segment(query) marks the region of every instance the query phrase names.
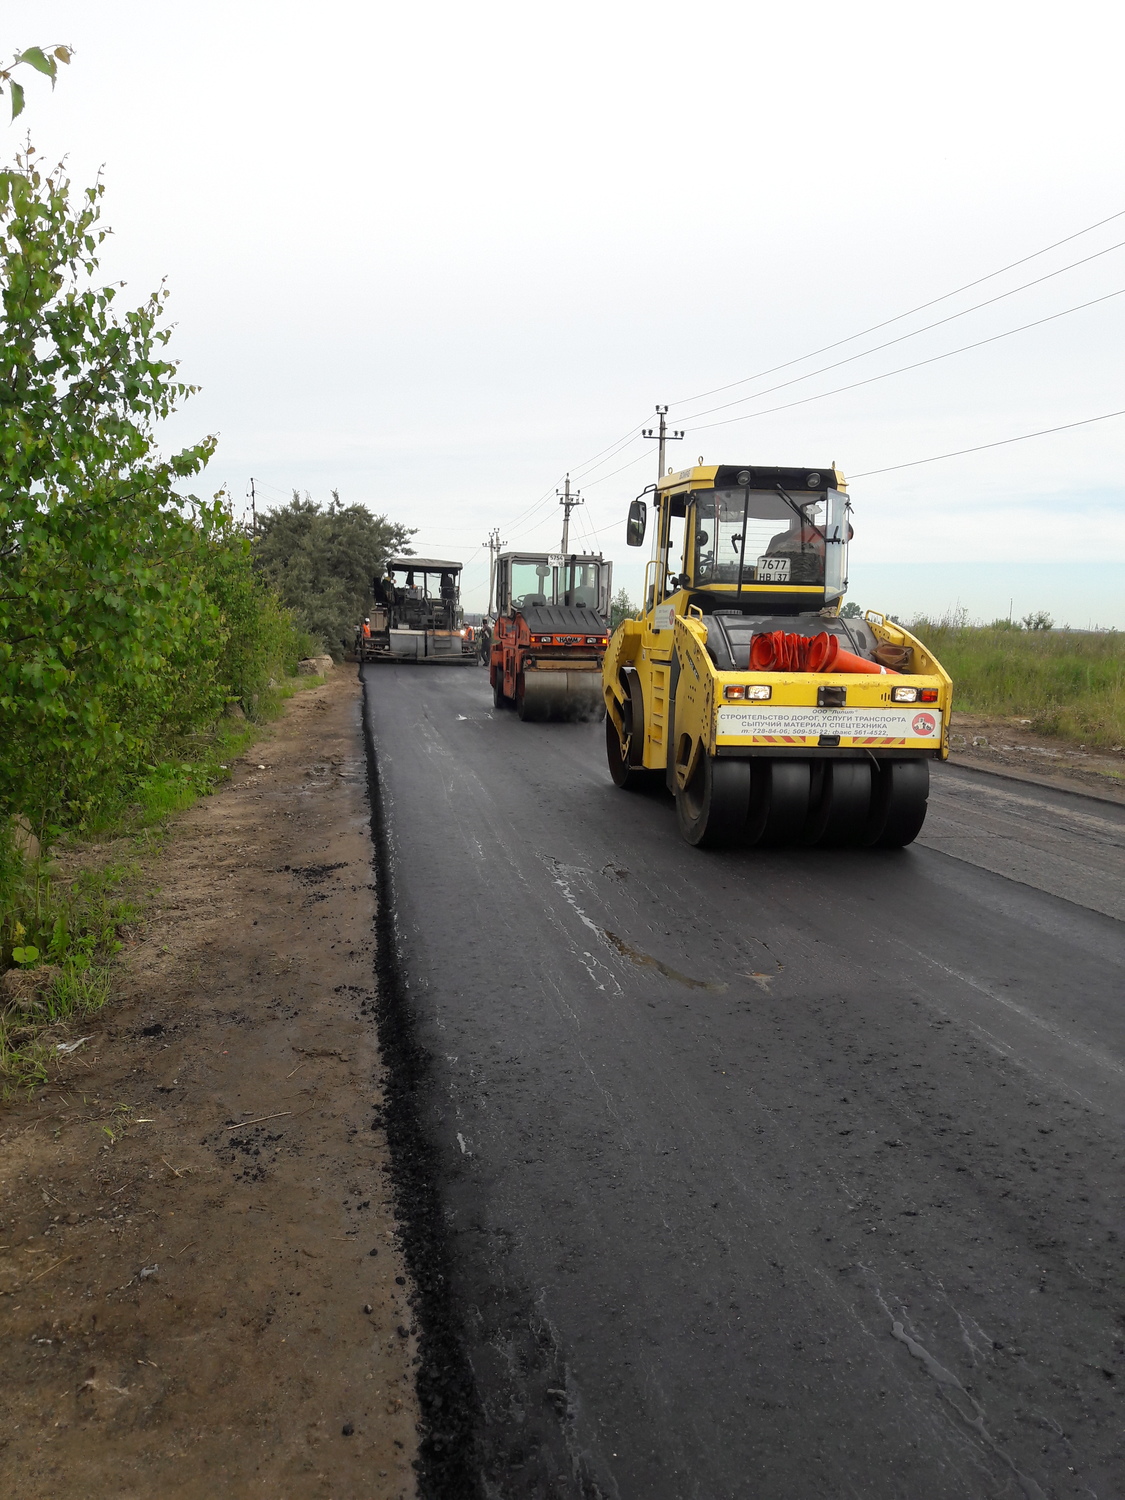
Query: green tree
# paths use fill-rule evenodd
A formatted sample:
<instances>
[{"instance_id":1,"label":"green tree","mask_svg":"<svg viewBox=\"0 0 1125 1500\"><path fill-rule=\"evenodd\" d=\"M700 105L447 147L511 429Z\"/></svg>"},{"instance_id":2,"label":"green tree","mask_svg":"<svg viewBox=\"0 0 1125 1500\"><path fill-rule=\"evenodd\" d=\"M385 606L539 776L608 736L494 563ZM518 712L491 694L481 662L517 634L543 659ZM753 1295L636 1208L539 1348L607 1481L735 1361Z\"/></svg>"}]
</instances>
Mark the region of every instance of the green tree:
<instances>
[{"instance_id":1,"label":"green tree","mask_svg":"<svg viewBox=\"0 0 1125 1500\"><path fill-rule=\"evenodd\" d=\"M408 544L415 531L357 504L343 505L336 490L326 507L294 491L290 504L272 509L259 518L255 549L255 565L302 627L317 638L337 657L352 642L355 625L370 609L373 578L382 573L390 557L412 551Z\"/></svg>"},{"instance_id":2,"label":"green tree","mask_svg":"<svg viewBox=\"0 0 1125 1500\"><path fill-rule=\"evenodd\" d=\"M637 618L639 612L623 585L612 598L610 606L610 623L611 629L615 629L624 619Z\"/></svg>"},{"instance_id":3,"label":"green tree","mask_svg":"<svg viewBox=\"0 0 1125 1500\"><path fill-rule=\"evenodd\" d=\"M191 391L163 352L171 331L161 325L167 293L162 288L139 307L116 312L117 286L97 285L98 248L108 231L100 226L101 183L74 195L61 169L45 173L30 148L0 178L0 735L0 814L26 813L41 831L49 823L79 821L111 779L145 754L202 640L222 641L221 610L208 593L202 546L223 520L223 506L182 499L175 486L201 470L215 446L209 438L166 459L157 450L153 430ZM224 690L212 677L195 673L193 718L218 711Z\"/></svg>"},{"instance_id":4,"label":"green tree","mask_svg":"<svg viewBox=\"0 0 1125 1500\"><path fill-rule=\"evenodd\" d=\"M842 618L860 618L862 615L861 607L856 603L850 601L843 606L840 612Z\"/></svg>"}]
</instances>

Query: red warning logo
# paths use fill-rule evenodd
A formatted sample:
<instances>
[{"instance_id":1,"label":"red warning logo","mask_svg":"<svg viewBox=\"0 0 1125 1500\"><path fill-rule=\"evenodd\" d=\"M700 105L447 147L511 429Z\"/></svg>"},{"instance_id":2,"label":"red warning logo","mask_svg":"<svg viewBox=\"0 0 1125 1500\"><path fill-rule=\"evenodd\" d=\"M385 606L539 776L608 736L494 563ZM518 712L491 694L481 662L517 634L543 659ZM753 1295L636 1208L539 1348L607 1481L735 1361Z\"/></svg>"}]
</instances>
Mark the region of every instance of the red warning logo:
<instances>
[{"instance_id":1,"label":"red warning logo","mask_svg":"<svg viewBox=\"0 0 1125 1500\"><path fill-rule=\"evenodd\" d=\"M933 735L936 729L936 720L931 714L923 712L917 714L912 721L912 726L914 733L917 737L928 737Z\"/></svg>"}]
</instances>

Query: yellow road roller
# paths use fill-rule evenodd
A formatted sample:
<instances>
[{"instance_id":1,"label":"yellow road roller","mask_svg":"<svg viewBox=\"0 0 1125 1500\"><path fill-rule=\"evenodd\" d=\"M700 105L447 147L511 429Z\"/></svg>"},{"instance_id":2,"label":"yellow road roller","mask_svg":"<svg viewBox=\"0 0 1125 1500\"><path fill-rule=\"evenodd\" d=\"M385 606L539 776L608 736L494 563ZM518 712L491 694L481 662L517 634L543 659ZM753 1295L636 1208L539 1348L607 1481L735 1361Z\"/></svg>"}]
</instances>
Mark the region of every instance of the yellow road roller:
<instances>
[{"instance_id":1,"label":"yellow road roller","mask_svg":"<svg viewBox=\"0 0 1125 1500\"><path fill-rule=\"evenodd\" d=\"M612 637L603 662L607 759L616 786L635 789L663 782L674 797L682 837L695 846L778 845L904 846L916 837L925 819L931 760L947 758L952 681L921 641L880 613L848 619L839 613L846 592L850 510L844 476L836 470L702 464L664 476L630 504L626 541L639 547L651 531L642 618L623 621Z\"/></svg>"}]
</instances>

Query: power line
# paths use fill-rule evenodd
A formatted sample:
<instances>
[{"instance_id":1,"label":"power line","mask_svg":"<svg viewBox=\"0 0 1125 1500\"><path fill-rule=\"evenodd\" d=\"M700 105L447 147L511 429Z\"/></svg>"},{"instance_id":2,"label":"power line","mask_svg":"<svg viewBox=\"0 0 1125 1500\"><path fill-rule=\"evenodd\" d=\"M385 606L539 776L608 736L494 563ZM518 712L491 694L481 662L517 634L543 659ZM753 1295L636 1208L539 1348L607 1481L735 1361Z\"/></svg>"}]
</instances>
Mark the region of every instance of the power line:
<instances>
[{"instance_id":1,"label":"power line","mask_svg":"<svg viewBox=\"0 0 1125 1500\"><path fill-rule=\"evenodd\" d=\"M645 421L650 420L646 417L642 422L636 424L621 438L608 445L590 458L573 466L571 471L577 475L579 471L595 465L597 460L604 455L608 455L611 449L618 449L640 436Z\"/></svg>"},{"instance_id":2,"label":"power line","mask_svg":"<svg viewBox=\"0 0 1125 1500\"><path fill-rule=\"evenodd\" d=\"M579 479L587 469L599 466L597 461L605 455L612 455L612 451L619 451L640 436L643 424L634 424L624 436L609 444L590 458L572 467L569 472ZM552 498L557 492L557 486L565 476L560 476L543 494L524 511L519 513L508 521L509 527L517 526L532 515Z\"/></svg>"},{"instance_id":3,"label":"power line","mask_svg":"<svg viewBox=\"0 0 1125 1500\"><path fill-rule=\"evenodd\" d=\"M1125 408L1117 411L1008 438L903 463L849 475L849 481L870 477L982 451L1000 446L1004 446L1124 416ZM591 539L620 525L620 519L590 531Z\"/></svg>"},{"instance_id":4,"label":"power line","mask_svg":"<svg viewBox=\"0 0 1125 1500\"><path fill-rule=\"evenodd\" d=\"M587 459L571 467L569 473L579 480L587 472L600 466L598 460L606 461L642 435L643 422L632 426L625 435L611 443ZM509 520L508 525L513 528L532 515L552 498L557 492L557 486L564 476L560 476L555 483L524 511Z\"/></svg>"},{"instance_id":5,"label":"power line","mask_svg":"<svg viewBox=\"0 0 1125 1500\"><path fill-rule=\"evenodd\" d=\"M962 456L1000 446L1004 446L1107 420L1125 415L1125 409L1008 438L903 463L849 475L849 482L855 480L939 461L957 456ZM615 520L591 532L591 536L597 536L618 526L621 521Z\"/></svg>"},{"instance_id":6,"label":"power line","mask_svg":"<svg viewBox=\"0 0 1125 1500\"><path fill-rule=\"evenodd\" d=\"M596 462L592 462L584 467L579 467L572 471L576 479L583 479L617 457L628 448L643 438L643 432L638 431L607 450L606 456Z\"/></svg>"},{"instance_id":7,"label":"power line","mask_svg":"<svg viewBox=\"0 0 1125 1500\"><path fill-rule=\"evenodd\" d=\"M591 488L628 469L649 458L648 449L609 473L587 483L586 488Z\"/></svg>"},{"instance_id":8,"label":"power line","mask_svg":"<svg viewBox=\"0 0 1125 1500\"><path fill-rule=\"evenodd\" d=\"M816 376L913 338L993 304L1111 252L1125 247L1125 240L1042 276L965 309L869 349L770 387L713 408L687 415L679 419L687 423L705 415L758 399L765 395Z\"/></svg>"},{"instance_id":9,"label":"power line","mask_svg":"<svg viewBox=\"0 0 1125 1500\"><path fill-rule=\"evenodd\" d=\"M521 521L528 518L554 497L557 493L557 482L526 509L515 517L506 523L510 526L519 525ZM541 521L536 523L541 524Z\"/></svg>"},{"instance_id":10,"label":"power line","mask_svg":"<svg viewBox=\"0 0 1125 1500\"><path fill-rule=\"evenodd\" d=\"M849 476L852 480L934 462L953 457L978 452L987 449L1011 444L1071 429L1125 415L1125 409L1010 438L987 443L964 449L864 472Z\"/></svg>"},{"instance_id":11,"label":"power line","mask_svg":"<svg viewBox=\"0 0 1125 1500\"><path fill-rule=\"evenodd\" d=\"M1125 293L1125 287L1103 296L1010 330L908 365L837 388L759 411L698 426L689 430L693 432L753 419L848 391L928 365L967 351L995 342L1109 300Z\"/></svg>"},{"instance_id":12,"label":"power line","mask_svg":"<svg viewBox=\"0 0 1125 1500\"><path fill-rule=\"evenodd\" d=\"M699 393L691 397L683 398L672 404L679 406L752 382L832 350L927 309L1010 271L1124 216L1123 209L1010 263L996 270L893 317L880 322L845 338L811 351L805 355L764 370L756 375ZM705 424L693 429L699 431L722 425L728 425L757 416L769 414L837 394L939 361L1043 324L1122 294L1115 292L1088 302L1005 332L912 364L857 382L793 402L780 405L760 412L756 412L714 423ZM915 336L1022 291L1121 247L1125 242L1114 245L1022 285L996 297L988 299L948 318L944 318L904 336L903 340ZM604 458L604 462L621 451L642 434L638 427L633 427L624 437L609 445L591 458L575 468L575 472L582 471L587 472L601 466L598 460ZM798 383L800 379L805 379L891 346L903 339L895 339L874 348L833 364L784 384ZM646 457L643 453L598 478L587 482L587 488L604 482L641 462ZM530 517L549 497L549 491L524 514ZM743 400L752 400L771 392L759 391ZM687 422L709 412L701 412L682 419ZM934 459L918 460L917 464L929 462L951 455L938 455ZM589 532L592 537L611 527L603 527ZM524 529L521 536L536 528L532 526ZM1044 429L1044 433L1064 429ZM1043 435L1038 433L1025 435L1029 437ZM888 470L878 470L867 473L880 473ZM725 404L729 405L742 404L738 401ZM1004 442L1019 441L1023 439L1011 439ZM1090 421L1104 420L1095 417ZM969 449L961 451L969 452L978 450ZM723 406L712 410L727 409ZM913 465L891 467L908 467Z\"/></svg>"},{"instance_id":13,"label":"power line","mask_svg":"<svg viewBox=\"0 0 1125 1500\"><path fill-rule=\"evenodd\" d=\"M671 404L676 407L761 379L821 354L840 347L927 309L1010 271L1095 230L1125 215L1125 208L1112 214L1078 231L1014 261L996 270L904 312L889 318L847 337L818 348L804 355L784 362L776 366L770 367L754 375L677 400ZM599 460L608 461L640 436L643 424L638 424L629 430L627 434L580 464L573 466L571 471L576 477L583 478L585 474L601 466ZM1002 294L1003 298L1072 268L1109 251L1107 250L1085 258L1046 276L1025 284L1009 293ZM596 480L590 482L591 485L612 477L641 460L634 459ZM551 491L547 491L524 515L530 515L550 497ZM958 317L966 314L1001 298L994 298L953 316ZM710 413L700 412L681 420L688 421ZM926 327L930 328L936 327L949 319L943 319ZM884 348L899 340L892 340L878 348ZM755 393L759 396L769 394L768 390ZM914 331L920 333L927 331L927 328ZM523 519L522 515L516 519L516 524ZM811 378L811 374L822 372L810 372L810 376L801 378ZM864 355L856 355L851 358L860 358ZM829 369L837 367L833 365L824 368ZM744 399L751 400L756 398L752 396ZM1121 247L1113 245L1110 250ZM870 350L865 353L877 352ZM911 334L904 337L915 336Z\"/></svg>"},{"instance_id":14,"label":"power line","mask_svg":"<svg viewBox=\"0 0 1125 1500\"><path fill-rule=\"evenodd\" d=\"M584 541L591 540L596 534L592 528L589 516L587 512L584 510L578 513L578 518Z\"/></svg>"},{"instance_id":15,"label":"power line","mask_svg":"<svg viewBox=\"0 0 1125 1500\"><path fill-rule=\"evenodd\" d=\"M942 295L842 339L748 377L673 402L672 406L680 406L722 392L767 376L824 353L902 320L1020 266L1125 215L1124 208L1081 230Z\"/></svg>"}]
</instances>

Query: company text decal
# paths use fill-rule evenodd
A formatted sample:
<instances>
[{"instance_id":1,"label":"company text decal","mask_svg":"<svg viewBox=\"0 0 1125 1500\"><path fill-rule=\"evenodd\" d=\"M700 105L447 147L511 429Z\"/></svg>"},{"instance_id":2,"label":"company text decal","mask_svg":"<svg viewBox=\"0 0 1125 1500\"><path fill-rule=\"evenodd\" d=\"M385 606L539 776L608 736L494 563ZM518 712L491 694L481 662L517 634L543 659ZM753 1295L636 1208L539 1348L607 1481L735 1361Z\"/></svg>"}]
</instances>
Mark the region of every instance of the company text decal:
<instances>
[{"instance_id":1,"label":"company text decal","mask_svg":"<svg viewBox=\"0 0 1125 1500\"><path fill-rule=\"evenodd\" d=\"M919 712L914 709L804 708L775 706L721 705L718 710L718 736L808 739L826 735L877 742L890 739L940 742L942 721L941 710Z\"/></svg>"}]
</instances>

